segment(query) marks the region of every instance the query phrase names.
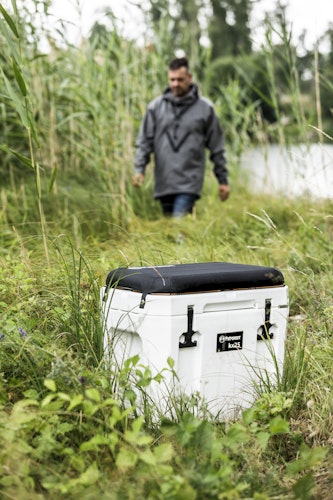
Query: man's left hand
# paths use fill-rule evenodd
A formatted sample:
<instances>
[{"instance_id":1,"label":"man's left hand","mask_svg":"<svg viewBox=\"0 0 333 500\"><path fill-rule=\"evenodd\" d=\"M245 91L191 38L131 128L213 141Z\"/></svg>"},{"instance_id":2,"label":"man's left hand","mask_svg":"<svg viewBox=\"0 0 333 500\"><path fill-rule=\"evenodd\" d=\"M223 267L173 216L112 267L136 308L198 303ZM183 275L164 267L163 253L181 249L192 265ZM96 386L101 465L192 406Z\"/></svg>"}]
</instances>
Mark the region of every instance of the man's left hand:
<instances>
[{"instance_id":1,"label":"man's left hand","mask_svg":"<svg viewBox=\"0 0 333 500\"><path fill-rule=\"evenodd\" d=\"M140 188L142 186L144 178L144 175L141 173L138 172L134 174L132 178L132 185L135 187Z\"/></svg>"},{"instance_id":2,"label":"man's left hand","mask_svg":"<svg viewBox=\"0 0 333 500\"><path fill-rule=\"evenodd\" d=\"M225 201L228 199L230 192L230 188L228 184L222 184L220 185L219 186L219 196L221 201Z\"/></svg>"}]
</instances>

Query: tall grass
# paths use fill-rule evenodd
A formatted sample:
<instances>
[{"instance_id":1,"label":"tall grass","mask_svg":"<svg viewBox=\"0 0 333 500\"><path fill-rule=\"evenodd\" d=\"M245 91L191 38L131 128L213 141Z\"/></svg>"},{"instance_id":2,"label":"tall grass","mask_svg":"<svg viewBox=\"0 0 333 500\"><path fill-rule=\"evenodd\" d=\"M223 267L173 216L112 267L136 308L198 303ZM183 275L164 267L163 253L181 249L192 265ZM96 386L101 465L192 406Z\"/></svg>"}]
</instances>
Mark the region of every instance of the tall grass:
<instances>
[{"instance_id":1,"label":"tall grass","mask_svg":"<svg viewBox=\"0 0 333 500\"><path fill-rule=\"evenodd\" d=\"M85 227L94 227L97 223L106 233L112 232L115 226L127 224L134 212L128 197L129 181L133 166L134 141L146 103L160 87L162 69L155 53L136 48L134 43L124 40L115 29L111 32L102 32L92 41L83 43L80 47L57 48L56 43L52 45L52 52L46 55L40 54L34 45L27 44L26 51L17 61L22 81L24 68L24 81L29 83L29 93L33 114L29 123L28 132L34 125L35 136L38 130L39 142L37 150L29 148L29 139L20 144L17 140L17 154L7 161L9 170L20 159L36 170L39 198L44 190L43 205L39 205L40 210L44 208L47 219L63 221L73 228L76 220ZM7 64L14 56L10 49L15 43L14 36L25 39L24 26L23 19L17 29L23 32L12 33L10 29L6 30L7 49L4 54L6 58L3 70L8 72ZM18 212L22 205L16 201L19 197L17 183L15 178L13 201ZM21 112L20 98L10 100L15 110ZM6 13L9 26L15 26L15 18ZM20 178L21 166L17 165L14 176ZM83 206L75 206L76 216L73 208L79 198ZM8 134L7 143L13 142ZM34 217L30 210L29 217Z\"/></svg>"}]
</instances>

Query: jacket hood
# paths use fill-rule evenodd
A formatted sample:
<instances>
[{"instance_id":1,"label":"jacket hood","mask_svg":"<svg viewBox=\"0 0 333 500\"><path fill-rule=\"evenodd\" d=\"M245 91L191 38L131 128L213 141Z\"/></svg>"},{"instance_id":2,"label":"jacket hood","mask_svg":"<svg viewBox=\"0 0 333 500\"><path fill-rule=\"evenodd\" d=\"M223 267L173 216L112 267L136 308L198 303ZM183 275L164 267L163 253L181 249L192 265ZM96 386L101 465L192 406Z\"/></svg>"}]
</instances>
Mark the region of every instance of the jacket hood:
<instances>
[{"instance_id":1,"label":"jacket hood","mask_svg":"<svg viewBox=\"0 0 333 500\"><path fill-rule=\"evenodd\" d=\"M174 96L170 88L171 87L168 87L164 90L163 95L163 99L168 101L175 105L182 106L188 106L192 104L198 99L199 95L199 93L198 88L196 84L192 83L189 88L189 92L186 95L182 96Z\"/></svg>"}]
</instances>

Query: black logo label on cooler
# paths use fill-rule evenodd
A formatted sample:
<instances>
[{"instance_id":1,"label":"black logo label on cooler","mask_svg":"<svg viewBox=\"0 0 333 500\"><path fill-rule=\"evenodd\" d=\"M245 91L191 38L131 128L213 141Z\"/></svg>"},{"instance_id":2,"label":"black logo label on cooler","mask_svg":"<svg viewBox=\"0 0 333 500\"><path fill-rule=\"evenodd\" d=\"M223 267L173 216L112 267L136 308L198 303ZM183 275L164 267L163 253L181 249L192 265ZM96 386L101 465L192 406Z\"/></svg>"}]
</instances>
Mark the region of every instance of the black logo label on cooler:
<instances>
[{"instance_id":1,"label":"black logo label on cooler","mask_svg":"<svg viewBox=\"0 0 333 500\"><path fill-rule=\"evenodd\" d=\"M217 334L217 345L216 352L222 352L236 350L241 350L243 345L243 333L241 330L240 332L222 333Z\"/></svg>"}]
</instances>

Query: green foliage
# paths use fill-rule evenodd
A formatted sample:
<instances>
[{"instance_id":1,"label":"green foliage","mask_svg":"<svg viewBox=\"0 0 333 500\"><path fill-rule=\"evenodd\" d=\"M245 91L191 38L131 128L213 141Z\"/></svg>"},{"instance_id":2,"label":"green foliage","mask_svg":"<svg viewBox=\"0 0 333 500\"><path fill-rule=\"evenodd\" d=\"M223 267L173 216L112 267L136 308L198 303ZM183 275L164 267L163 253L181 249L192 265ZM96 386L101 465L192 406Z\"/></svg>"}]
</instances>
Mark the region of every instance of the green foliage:
<instances>
[{"instance_id":1,"label":"green foliage","mask_svg":"<svg viewBox=\"0 0 333 500\"><path fill-rule=\"evenodd\" d=\"M266 475L255 476L256 465L266 460L267 445L275 435L289 433L288 424L282 419L273 418L261 408L258 414L255 409L244 414L244 421L222 427L188 414L178 424L166 420L155 437L145 428L143 416L133 417L133 408L121 408L117 399L105 390L106 384L95 386L84 383L80 389L69 392L59 391L54 379L45 379L44 384L46 391L42 397L33 389L26 390L25 398L13 404L9 412L3 406L0 412L1 463L4 473L0 481L1 491L14 495L23 494L78 495L89 490L95 494L106 494L106 498L116 498L121 492L131 499L134 494L142 496L149 491L149 498L221 498L228 499L252 497L260 490L266 493L269 499L269 492L278 487L278 473L272 471L268 485ZM287 471L293 477L306 470L306 474L292 486L299 498L308 486L311 470L323 461L327 452L320 448L316 449L302 448L300 458L290 463ZM120 474L123 479L115 482L113 491L107 496L109 480ZM259 426L253 416L265 414L265 430ZM248 451L251 450L253 463L245 465Z\"/></svg>"},{"instance_id":2,"label":"green foliage","mask_svg":"<svg viewBox=\"0 0 333 500\"><path fill-rule=\"evenodd\" d=\"M2 57L5 58L6 65L1 65L1 70L2 76L7 92L4 96L12 106L18 113L23 124L27 130L29 135L38 145L38 141L36 129L36 124L33 116L32 105L29 94L28 86L25 78L23 70L26 60L25 61L26 54L23 53L21 34L16 22L9 13L0 4L0 10L5 20L3 35L7 45L7 50L3 52ZM11 68L14 79L13 83L12 80L6 73ZM16 1L12 1L16 14L17 12ZM14 34L14 41L12 37ZM16 85L13 85L15 81Z\"/></svg>"},{"instance_id":3,"label":"green foliage","mask_svg":"<svg viewBox=\"0 0 333 500\"><path fill-rule=\"evenodd\" d=\"M211 43L212 59L213 61L225 56L237 56L241 54L245 54L251 52L252 46L249 23L250 19L251 3L247 0L242 0L237 2L229 1L222 2L217 0L211 0L212 15L210 16L208 30Z\"/></svg>"},{"instance_id":4,"label":"green foliage","mask_svg":"<svg viewBox=\"0 0 333 500\"><path fill-rule=\"evenodd\" d=\"M1 465L6 472L0 483L3 493L14 497L36 495L55 497L89 494L110 498L146 496L150 498L269 498L277 494L309 499L320 490L320 470L324 471L330 457L326 445L332 430L327 423L333 407L325 395L331 386L330 370L332 348L330 328L316 332L332 318L329 307L318 318L308 295L315 296L310 285L326 275L328 269L321 266L311 268L313 260L306 258L308 244L323 261L331 248L324 244L331 228L323 222L324 206L306 211L299 201L289 206L288 214L297 208L304 215L286 218L285 207L266 199L264 212L256 209L257 201L233 194L236 199L226 206L221 240L221 221L214 221L208 205L198 206L198 220L164 221L164 235L159 231L161 221L140 221L140 234L137 227L112 244L122 250L117 256L100 242L87 244L84 249L90 257L85 256L63 237L50 246L53 266L48 269L26 247L38 248L38 241L8 239L4 249L13 248L1 257L2 271L1 300L5 312L2 316L2 338L0 342L1 388L0 438L2 450ZM250 252L254 261L262 262L262 257L283 265L286 280L290 287L293 315L308 311L314 320L290 320L285 370L278 393L272 385L263 390L256 403L236 422L209 422L200 409L200 398L171 400L174 407L173 418L158 423L156 408L149 395L150 383L163 383L163 373L153 377L148 367L141 366L137 357L129 360L119 372L111 371L101 361L101 334L98 315L98 285L105 277L105 269L124 264L123 258L140 265L140 258L159 263L208 259L248 261ZM288 259L298 254L302 273L287 268ZM331 288L322 283L321 298L329 304ZM311 237L314 226L320 228L322 237L315 243ZM175 243L175 237L180 230L186 233L181 245ZM257 248L250 250L248 244L254 232ZM141 238L149 230L149 244ZM168 370L174 370L173 361L169 360ZM203 242L198 253L198 241Z\"/></svg>"}]
</instances>

